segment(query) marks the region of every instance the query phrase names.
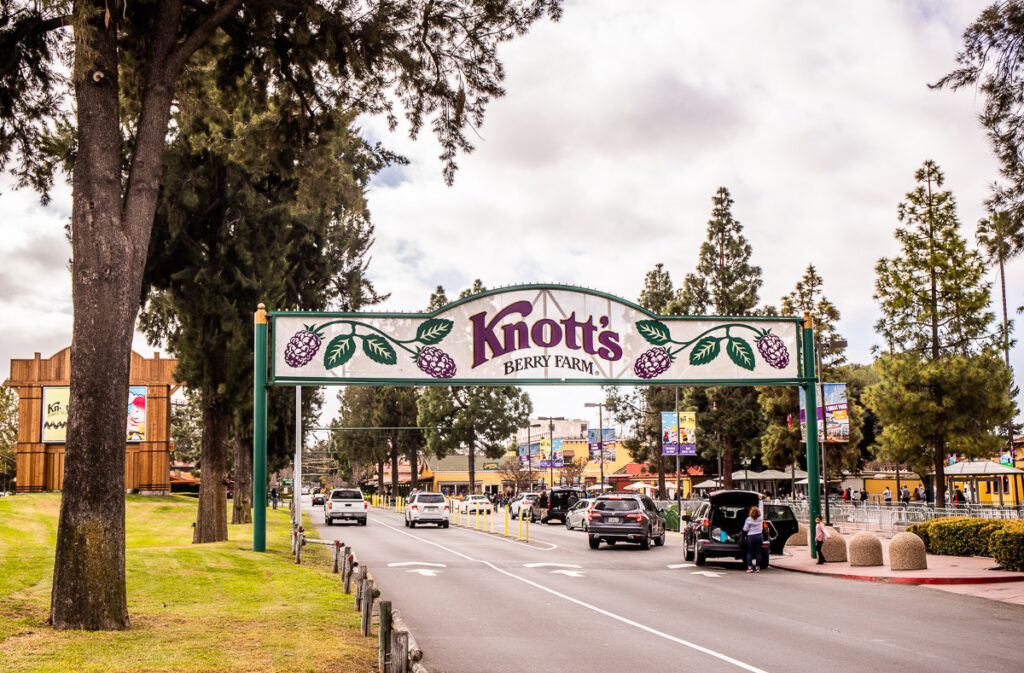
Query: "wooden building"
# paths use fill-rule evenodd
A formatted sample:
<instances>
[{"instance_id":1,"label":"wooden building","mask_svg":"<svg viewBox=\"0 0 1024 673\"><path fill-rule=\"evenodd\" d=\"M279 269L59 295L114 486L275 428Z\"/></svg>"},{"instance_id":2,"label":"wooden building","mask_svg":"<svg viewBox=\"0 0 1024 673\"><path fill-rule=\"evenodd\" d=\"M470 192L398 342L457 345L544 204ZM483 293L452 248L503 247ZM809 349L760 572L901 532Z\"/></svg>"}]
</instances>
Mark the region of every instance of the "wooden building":
<instances>
[{"instance_id":1,"label":"wooden building","mask_svg":"<svg viewBox=\"0 0 1024 673\"><path fill-rule=\"evenodd\" d=\"M16 446L17 492L60 491L63 483L67 403L70 375L70 346L44 360L37 352L32 359L11 359L10 377L3 384L15 389L19 397L19 426ZM133 351L131 357L127 406L125 486L128 491L164 493L169 491L171 441L170 436L170 396L177 388L173 376L177 360L160 357L159 353L148 359Z\"/></svg>"}]
</instances>

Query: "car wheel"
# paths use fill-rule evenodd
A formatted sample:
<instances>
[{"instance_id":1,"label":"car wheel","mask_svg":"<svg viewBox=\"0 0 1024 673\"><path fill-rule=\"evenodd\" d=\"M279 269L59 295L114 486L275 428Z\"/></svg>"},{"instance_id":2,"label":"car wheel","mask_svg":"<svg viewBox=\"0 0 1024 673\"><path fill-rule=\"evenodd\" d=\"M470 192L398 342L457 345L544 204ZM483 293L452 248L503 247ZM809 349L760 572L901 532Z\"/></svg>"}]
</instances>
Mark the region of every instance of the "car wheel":
<instances>
[{"instance_id":1,"label":"car wheel","mask_svg":"<svg viewBox=\"0 0 1024 673\"><path fill-rule=\"evenodd\" d=\"M582 529L585 533L586 532L588 531L588 525L585 519L582 525Z\"/></svg>"},{"instance_id":2,"label":"car wheel","mask_svg":"<svg viewBox=\"0 0 1024 673\"><path fill-rule=\"evenodd\" d=\"M328 526L332 526L333 524L333 522L331 518L330 517L326 517L326 523Z\"/></svg>"},{"instance_id":3,"label":"car wheel","mask_svg":"<svg viewBox=\"0 0 1024 673\"><path fill-rule=\"evenodd\" d=\"M663 532L662 534L654 539L655 545L660 547L665 545L666 539L666 534Z\"/></svg>"},{"instance_id":4,"label":"car wheel","mask_svg":"<svg viewBox=\"0 0 1024 673\"><path fill-rule=\"evenodd\" d=\"M694 561L697 566L704 566L706 563L706 556L699 548L695 549Z\"/></svg>"},{"instance_id":5,"label":"car wheel","mask_svg":"<svg viewBox=\"0 0 1024 673\"><path fill-rule=\"evenodd\" d=\"M449 523L448 521L444 521L441 525L441 527L445 529L449 528Z\"/></svg>"},{"instance_id":6,"label":"car wheel","mask_svg":"<svg viewBox=\"0 0 1024 673\"><path fill-rule=\"evenodd\" d=\"M368 525L367 524L367 519L364 518L364 519L359 520L359 525L364 526Z\"/></svg>"},{"instance_id":7,"label":"car wheel","mask_svg":"<svg viewBox=\"0 0 1024 673\"><path fill-rule=\"evenodd\" d=\"M769 553L762 551L761 557L759 562L760 564L759 568L765 569L769 567L770 557Z\"/></svg>"},{"instance_id":8,"label":"car wheel","mask_svg":"<svg viewBox=\"0 0 1024 673\"><path fill-rule=\"evenodd\" d=\"M568 530L572 530L572 526L570 524L569 520L567 519L564 524L566 529Z\"/></svg>"},{"instance_id":9,"label":"car wheel","mask_svg":"<svg viewBox=\"0 0 1024 673\"><path fill-rule=\"evenodd\" d=\"M689 547L684 540L684 561L693 561L694 557L693 551Z\"/></svg>"},{"instance_id":10,"label":"car wheel","mask_svg":"<svg viewBox=\"0 0 1024 673\"><path fill-rule=\"evenodd\" d=\"M416 526L416 522L414 521L409 521L408 525L409 527L414 529Z\"/></svg>"},{"instance_id":11,"label":"car wheel","mask_svg":"<svg viewBox=\"0 0 1024 673\"><path fill-rule=\"evenodd\" d=\"M640 548L643 550L649 550L650 546L651 538L646 534L640 542Z\"/></svg>"},{"instance_id":12,"label":"car wheel","mask_svg":"<svg viewBox=\"0 0 1024 673\"><path fill-rule=\"evenodd\" d=\"M599 548L600 544L600 538L594 537L589 537L589 544L590 548L595 550ZM609 544L613 544L610 541Z\"/></svg>"}]
</instances>

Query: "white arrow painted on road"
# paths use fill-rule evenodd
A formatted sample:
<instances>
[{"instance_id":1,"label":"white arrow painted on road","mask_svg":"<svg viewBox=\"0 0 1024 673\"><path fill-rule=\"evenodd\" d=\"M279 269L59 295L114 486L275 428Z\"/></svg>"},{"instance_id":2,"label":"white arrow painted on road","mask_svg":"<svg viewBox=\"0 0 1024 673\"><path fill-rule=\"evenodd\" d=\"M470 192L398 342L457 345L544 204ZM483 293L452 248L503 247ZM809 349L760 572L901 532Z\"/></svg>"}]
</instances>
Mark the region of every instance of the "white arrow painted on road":
<instances>
[{"instance_id":1,"label":"white arrow painted on road","mask_svg":"<svg viewBox=\"0 0 1024 673\"><path fill-rule=\"evenodd\" d=\"M443 563L415 562L411 561L409 562L399 562L389 563L387 567L396 567L417 565L422 566L426 566L439 567L443 568L447 566Z\"/></svg>"},{"instance_id":2,"label":"white arrow painted on road","mask_svg":"<svg viewBox=\"0 0 1024 673\"><path fill-rule=\"evenodd\" d=\"M580 571L572 570L554 570L551 574L563 574L572 577L584 577L585 573Z\"/></svg>"},{"instance_id":3,"label":"white arrow painted on road","mask_svg":"<svg viewBox=\"0 0 1024 673\"><path fill-rule=\"evenodd\" d=\"M675 564L667 565L666 567L671 569L675 569L691 567L695 567L694 563L681 563L679 564Z\"/></svg>"},{"instance_id":4,"label":"white arrow painted on road","mask_svg":"<svg viewBox=\"0 0 1024 673\"><path fill-rule=\"evenodd\" d=\"M575 568L581 568L581 566L576 564L553 563L541 562L536 563L530 563L524 564L524 567L531 568L543 567L547 566L552 567Z\"/></svg>"},{"instance_id":5,"label":"white arrow painted on road","mask_svg":"<svg viewBox=\"0 0 1024 673\"><path fill-rule=\"evenodd\" d=\"M724 573L715 572L711 571L692 571L691 574L696 574L705 576L710 577L718 577L724 574Z\"/></svg>"},{"instance_id":6,"label":"white arrow painted on road","mask_svg":"<svg viewBox=\"0 0 1024 673\"><path fill-rule=\"evenodd\" d=\"M437 575L440 571L430 569L420 568L415 569L410 569L405 572L410 573L417 573L423 576L433 577Z\"/></svg>"}]
</instances>

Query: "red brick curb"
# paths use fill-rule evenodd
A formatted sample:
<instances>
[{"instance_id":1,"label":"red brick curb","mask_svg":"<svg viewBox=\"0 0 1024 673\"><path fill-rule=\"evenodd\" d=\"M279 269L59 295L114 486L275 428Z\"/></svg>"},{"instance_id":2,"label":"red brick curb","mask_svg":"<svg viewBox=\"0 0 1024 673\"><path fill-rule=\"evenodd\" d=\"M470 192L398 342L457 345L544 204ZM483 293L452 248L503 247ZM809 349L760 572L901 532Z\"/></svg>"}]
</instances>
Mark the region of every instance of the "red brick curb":
<instances>
[{"instance_id":1,"label":"red brick curb","mask_svg":"<svg viewBox=\"0 0 1024 673\"><path fill-rule=\"evenodd\" d=\"M810 570L783 566L773 563L772 566L778 569L826 577L886 583L916 585L955 585L1003 583L1024 581L1024 576L988 577L901 577L862 575L847 573L839 573L817 572Z\"/></svg>"}]
</instances>

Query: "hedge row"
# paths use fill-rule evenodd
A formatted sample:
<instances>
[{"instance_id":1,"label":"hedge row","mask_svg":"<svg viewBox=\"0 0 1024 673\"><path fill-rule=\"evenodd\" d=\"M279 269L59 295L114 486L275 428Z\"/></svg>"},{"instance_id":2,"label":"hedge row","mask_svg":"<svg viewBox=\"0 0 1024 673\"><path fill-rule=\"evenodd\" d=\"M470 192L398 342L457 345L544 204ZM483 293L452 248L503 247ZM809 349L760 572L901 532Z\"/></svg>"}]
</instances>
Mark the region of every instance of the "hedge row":
<instances>
[{"instance_id":1,"label":"hedge row","mask_svg":"<svg viewBox=\"0 0 1024 673\"><path fill-rule=\"evenodd\" d=\"M989 556L994 558L1001 567L1010 570L1024 570L1024 521L1014 521L983 519L964 517L946 517L909 526L906 530L922 538L929 553L941 555L966 556Z\"/></svg>"}]
</instances>

